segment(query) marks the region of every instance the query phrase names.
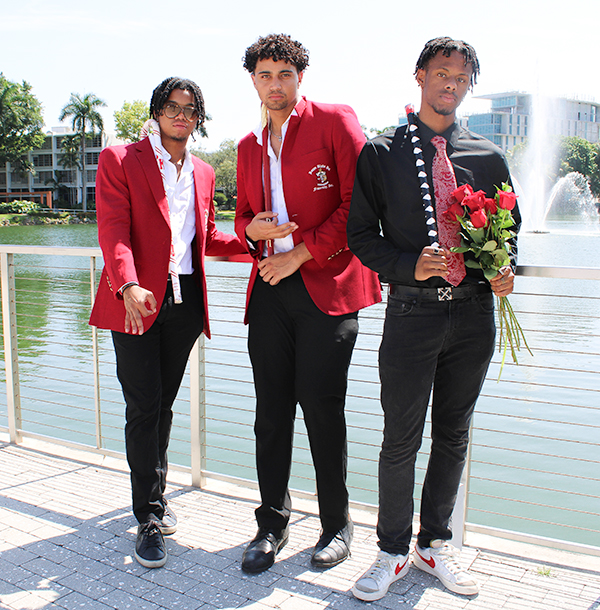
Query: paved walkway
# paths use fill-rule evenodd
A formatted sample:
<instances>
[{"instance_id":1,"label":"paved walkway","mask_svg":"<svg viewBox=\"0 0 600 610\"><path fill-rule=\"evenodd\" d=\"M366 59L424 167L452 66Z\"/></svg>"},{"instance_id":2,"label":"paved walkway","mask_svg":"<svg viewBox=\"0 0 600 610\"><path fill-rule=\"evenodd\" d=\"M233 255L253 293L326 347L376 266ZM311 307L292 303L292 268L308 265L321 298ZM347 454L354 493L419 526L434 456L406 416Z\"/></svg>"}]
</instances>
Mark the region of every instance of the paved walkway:
<instances>
[{"instance_id":1,"label":"paved walkway","mask_svg":"<svg viewBox=\"0 0 600 610\"><path fill-rule=\"evenodd\" d=\"M394 584L385 598L367 605L354 599L349 591L354 580L369 566L375 555L375 535L372 515L353 512L356 528L352 558L329 571L314 571L309 564L311 547L318 538L319 520L309 511L295 512L288 546L282 551L274 568L258 576L243 575L239 566L243 548L256 531L254 521L255 491L216 483L204 491L175 482L169 485L168 497L180 520L179 531L168 539L169 562L162 570L143 569L132 557L136 526L129 510L129 479L121 463L90 454L56 457L56 449L45 451L0 442L0 608L10 609L159 610L204 610L238 608L253 610L338 610L391 608L429 610L585 610L600 609L600 559L563 553L546 554L537 547L513 544L503 553L465 546L463 558L482 583L480 595L469 598L449 593L433 578L413 568L404 579Z\"/></svg>"}]
</instances>

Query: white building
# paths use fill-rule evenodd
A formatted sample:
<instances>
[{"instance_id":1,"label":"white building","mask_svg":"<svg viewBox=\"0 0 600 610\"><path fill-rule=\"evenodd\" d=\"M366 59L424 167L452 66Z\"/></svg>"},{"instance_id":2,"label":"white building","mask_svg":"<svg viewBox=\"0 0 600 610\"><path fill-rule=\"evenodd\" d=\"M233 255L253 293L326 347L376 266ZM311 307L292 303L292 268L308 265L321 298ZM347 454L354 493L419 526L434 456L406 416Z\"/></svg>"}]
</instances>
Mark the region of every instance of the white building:
<instances>
[{"instance_id":1,"label":"white building","mask_svg":"<svg viewBox=\"0 0 600 610\"><path fill-rule=\"evenodd\" d=\"M63 187L53 193L53 201L62 198L62 204L68 203L70 207L81 207L81 170L77 168L73 169L64 168L60 162L62 154L61 143L64 137L73 133L69 127L52 127L46 134L44 142L40 148L32 151L28 154L28 158L34 166L35 174L21 171L12 168L10 163L0 167L0 193L49 191L54 187L48 182L54 179ZM108 146L120 143L114 134L104 134L86 138L86 148L85 183L87 187L87 201L95 201L95 184L98 160L101 150ZM0 196L0 202L6 200L6 196Z\"/></svg>"},{"instance_id":2,"label":"white building","mask_svg":"<svg viewBox=\"0 0 600 610\"><path fill-rule=\"evenodd\" d=\"M486 137L505 151L512 149L515 145L525 141L531 133L534 120L540 120L542 129L550 136L577 136L594 143L600 142L600 104L596 103L564 98L535 98L532 94L517 92L502 93L478 96L478 99L491 99L491 111L487 113L473 114L467 117L469 130Z\"/></svg>"}]
</instances>

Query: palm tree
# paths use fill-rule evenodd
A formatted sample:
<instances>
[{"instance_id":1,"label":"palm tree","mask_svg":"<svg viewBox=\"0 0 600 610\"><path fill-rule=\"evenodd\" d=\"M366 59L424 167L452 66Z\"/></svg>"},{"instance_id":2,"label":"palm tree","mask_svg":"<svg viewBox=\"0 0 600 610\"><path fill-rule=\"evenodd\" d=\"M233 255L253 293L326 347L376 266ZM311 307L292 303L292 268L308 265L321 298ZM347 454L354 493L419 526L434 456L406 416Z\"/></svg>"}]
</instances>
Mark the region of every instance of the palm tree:
<instances>
[{"instance_id":1,"label":"palm tree","mask_svg":"<svg viewBox=\"0 0 600 610\"><path fill-rule=\"evenodd\" d=\"M87 189L85 177L86 172L85 153L85 146L86 130L89 128L91 136L95 135L97 129L100 135L103 131L103 119L97 108L106 106L105 102L92 93L83 95L72 93L68 104L64 106L60 113L59 120L62 121L67 118L71 119L73 130L79 135L81 150L81 158L82 178L81 189L83 206L83 210L87 211Z\"/></svg>"},{"instance_id":2,"label":"palm tree","mask_svg":"<svg viewBox=\"0 0 600 610\"><path fill-rule=\"evenodd\" d=\"M75 177L77 174L77 169L82 170L80 155L80 138L79 134L70 134L62 137L60 142L61 154L58 160L61 166L66 170L75 170ZM71 206L73 206L73 202L72 198L73 190L69 187L69 202ZM72 181L76 183L76 179Z\"/></svg>"}]
</instances>

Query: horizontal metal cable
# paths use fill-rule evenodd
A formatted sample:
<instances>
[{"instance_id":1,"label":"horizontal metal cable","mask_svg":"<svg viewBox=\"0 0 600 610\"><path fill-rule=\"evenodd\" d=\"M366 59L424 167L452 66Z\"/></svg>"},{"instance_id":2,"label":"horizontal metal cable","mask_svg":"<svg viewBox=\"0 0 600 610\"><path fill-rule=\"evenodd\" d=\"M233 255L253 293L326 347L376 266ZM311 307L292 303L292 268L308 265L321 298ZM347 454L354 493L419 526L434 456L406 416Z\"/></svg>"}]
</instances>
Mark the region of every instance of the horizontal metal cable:
<instances>
[{"instance_id":1,"label":"horizontal metal cable","mask_svg":"<svg viewBox=\"0 0 600 610\"><path fill-rule=\"evenodd\" d=\"M500 496L488 494L471 490L470 495L496 500L500 500L515 503L542 508L547 508L571 513L575 513L597 517L600 516L598 513L576 509L572 507L564 507L556 505L551 505L515 498L508 498Z\"/></svg>"},{"instance_id":2,"label":"horizontal metal cable","mask_svg":"<svg viewBox=\"0 0 600 610\"><path fill-rule=\"evenodd\" d=\"M485 466L493 466L510 470L519 470L532 473L555 476L565 477L571 479L577 479L600 483L600 478L594 478L572 473L565 473L554 471L549 471L540 469L523 467L512 464L511 465L494 462L488 462L471 457L471 464L479 464Z\"/></svg>"},{"instance_id":3,"label":"horizontal metal cable","mask_svg":"<svg viewBox=\"0 0 600 610\"><path fill-rule=\"evenodd\" d=\"M470 477L472 480L483 481L491 483L524 487L541 491L548 491L548 492L572 495L593 499L600 500L600 496L569 490L565 490L557 488L550 488L521 482L519 483L509 481L502 479L497 479L478 476L472 473Z\"/></svg>"},{"instance_id":4,"label":"horizontal metal cable","mask_svg":"<svg viewBox=\"0 0 600 610\"><path fill-rule=\"evenodd\" d=\"M523 414L516 414L502 413L478 410L477 414L483 414L494 417L514 419L530 422L557 424L564 426L570 426L588 428L595 428L600 429L600 425L585 423L547 419L535 417ZM588 407L566 403L558 403L546 401L528 401L531 402L548 405L548 404L556 406L565 406L571 408L589 408L593 410L599 410L595 407ZM492 396L492 398L498 398L500 397ZM598 445L600 448L600 441Z\"/></svg>"},{"instance_id":5,"label":"horizontal metal cable","mask_svg":"<svg viewBox=\"0 0 600 610\"><path fill-rule=\"evenodd\" d=\"M572 524L556 523L534 518L529 516L511 515L479 508L469 507L469 512L474 511L499 517L506 517L525 521L529 521L552 526L577 530L597 534L597 531L592 529L573 525Z\"/></svg>"},{"instance_id":6,"label":"horizontal metal cable","mask_svg":"<svg viewBox=\"0 0 600 610\"><path fill-rule=\"evenodd\" d=\"M554 453L537 452L520 448L511 448L503 446L497 446L479 443L474 440L470 440L471 447L477 447L511 452L520 454L531 455L538 457L556 458L600 465L600 460L594 460L587 458L561 455ZM477 427L474 427L475 432L479 430Z\"/></svg>"},{"instance_id":7,"label":"horizontal metal cable","mask_svg":"<svg viewBox=\"0 0 600 610\"><path fill-rule=\"evenodd\" d=\"M600 447L600 443L594 443L590 441L584 441L571 439L567 439L547 436L537 435L522 432L517 436L523 437L546 440L564 442L568 443L588 445L594 447ZM498 433L499 434L507 434L514 435L514 433L510 431L506 431L487 428L477 427L476 429L481 431Z\"/></svg>"}]
</instances>

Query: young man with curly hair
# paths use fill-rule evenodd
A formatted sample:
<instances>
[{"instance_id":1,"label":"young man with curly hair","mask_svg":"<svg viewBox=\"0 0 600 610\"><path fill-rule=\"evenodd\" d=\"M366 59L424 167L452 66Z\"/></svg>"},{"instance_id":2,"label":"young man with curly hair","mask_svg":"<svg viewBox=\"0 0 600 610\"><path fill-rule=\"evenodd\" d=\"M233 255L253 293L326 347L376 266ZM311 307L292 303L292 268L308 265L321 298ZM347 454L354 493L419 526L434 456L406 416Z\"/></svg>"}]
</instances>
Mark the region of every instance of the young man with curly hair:
<instances>
[{"instance_id":1,"label":"young man with curly hair","mask_svg":"<svg viewBox=\"0 0 600 610\"><path fill-rule=\"evenodd\" d=\"M422 93L416 132L403 125L368 142L360 155L348 224L348 239L351 250L390 287L379 360L384 429L379 465L379 515L377 528L379 551L377 560L354 585L353 594L364 602L383 598L391 584L409 572L409 546L412 534L415 461L421 442L431 394L431 449L421 496L420 525L412 560L416 567L437 577L452 592L469 595L478 593L477 579L462 567L452 544L451 518L467 453L471 418L495 347L494 294L505 297L513 290L514 274L510 265L488 282L480 269L465 266L463 255L449 251L457 237L458 223L445 228L443 212L450 203L449 193L464 183L492 198L500 185L511 181L504 154L493 143L458 126L455 112L480 72L475 50L466 43L445 37L428 41L417 62L415 74ZM435 206L440 246L430 245L431 227L427 224L424 207ZM415 134L419 132L423 166L415 166ZM423 204L421 178L428 179L432 199ZM517 227L520 221L517 207L513 213ZM516 264L516 247L511 261Z\"/></svg>"},{"instance_id":2,"label":"young man with curly hair","mask_svg":"<svg viewBox=\"0 0 600 610\"><path fill-rule=\"evenodd\" d=\"M347 558L354 529L348 513L346 429L344 411L348 368L358 329L357 310L380 301L380 288L376 275L361 265L347 248L346 225L357 158L365 140L356 116L349 106L313 103L298 93L308 62L308 51L298 42L283 34L263 37L247 49L244 60L262 104L264 122L240 142L238 150L238 198L235 229L254 259L247 295L246 321L249 325L249 347L256 392L256 457L261 504L256 511L258 533L243 553L242 569L253 574L270 568L281 548L287 543L291 505L288 487L291 464L294 422L297 402L303 410L315 470L322 532L310 560L314 567L328 568Z\"/></svg>"},{"instance_id":3,"label":"young man with curly hair","mask_svg":"<svg viewBox=\"0 0 600 610\"><path fill-rule=\"evenodd\" d=\"M108 147L100 155L97 177L97 204L98 234L105 264L89 324L111 330L116 354L117 372L126 404L126 453L131 472L133 513L139 523L134 554L139 563L148 568L161 567L168 559L163 535L176 532L177 518L164 497L167 471L167 452L172 420L172 406L179 389L190 351L201 332L210 337L203 255L227 256L245 251L236 237L219 232L215 229L213 199L215 176L211 167L189 153L186 148L189 136L201 127L205 118L204 101L199 87L189 79L166 78L153 92L150 108L151 120L146 123L147 137L131 145Z\"/></svg>"}]
</instances>

